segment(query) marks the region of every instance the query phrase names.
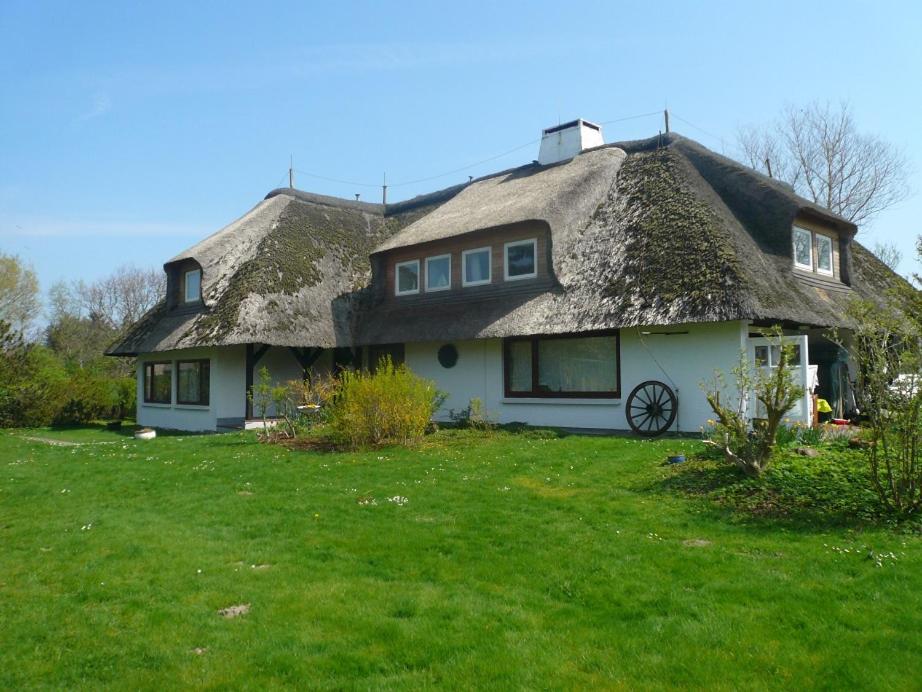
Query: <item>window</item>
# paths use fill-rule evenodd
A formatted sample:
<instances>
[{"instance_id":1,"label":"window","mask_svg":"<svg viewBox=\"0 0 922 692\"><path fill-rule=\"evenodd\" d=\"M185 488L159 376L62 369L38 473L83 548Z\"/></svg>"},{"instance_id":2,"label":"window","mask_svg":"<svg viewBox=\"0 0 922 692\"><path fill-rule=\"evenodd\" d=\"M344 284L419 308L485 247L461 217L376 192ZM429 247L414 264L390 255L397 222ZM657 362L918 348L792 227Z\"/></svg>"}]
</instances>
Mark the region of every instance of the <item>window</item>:
<instances>
[{"instance_id":1,"label":"window","mask_svg":"<svg viewBox=\"0 0 922 692\"><path fill-rule=\"evenodd\" d=\"M209 402L210 380L210 360L195 360L193 361L177 361L177 404L196 405L208 406Z\"/></svg>"},{"instance_id":2,"label":"window","mask_svg":"<svg viewBox=\"0 0 922 692\"><path fill-rule=\"evenodd\" d=\"M184 302L188 303L201 301L201 269L190 270L184 273Z\"/></svg>"},{"instance_id":3,"label":"window","mask_svg":"<svg viewBox=\"0 0 922 692\"><path fill-rule=\"evenodd\" d=\"M145 403L171 404L172 398L172 364L168 362L146 362L144 366L144 377L143 390Z\"/></svg>"},{"instance_id":4,"label":"window","mask_svg":"<svg viewBox=\"0 0 922 692\"><path fill-rule=\"evenodd\" d=\"M816 240L817 272L822 274L833 275L833 242L831 237L817 233Z\"/></svg>"},{"instance_id":5,"label":"window","mask_svg":"<svg viewBox=\"0 0 922 692\"><path fill-rule=\"evenodd\" d=\"M451 288L451 254L442 255L440 256L426 258L426 291L429 292L447 290Z\"/></svg>"},{"instance_id":6,"label":"window","mask_svg":"<svg viewBox=\"0 0 922 692\"><path fill-rule=\"evenodd\" d=\"M504 258L505 280L514 280L532 278L536 277L536 239L517 241L506 243L504 247Z\"/></svg>"},{"instance_id":7,"label":"window","mask_svg":"<svg viewBox=\"0 0 922 692\"><path fill-rule=\"evenodd\" d=\"M756 345L754 351L755 366L760 367L778 367L781 359L781 346L777 345ZM799 344L795 344L792 349L789 355L790 360L787 364L791 367L797 367L801 365L801 348Z\"/></svg>"},{"instance_id":8,"label":"window","mask_svg":"<svg viewBox=\"0 0 922 692\"><path fill-rule=\"evenodd\" d=\"M808 230L794 226L793 233L793 240L794 262L796 267L811 271L813 270L812 251L812 233Z\"/></svg>"},{"instance_id":9,"label":"window","mask_svg":"<svg viewBox=\"0 0 922 692\"><path fill-rule=\"evenodd\" d=\"M506 396L549 397L575 397L616 398L620 396L619 337L616 332L589 336L554 336L506 339L504 351L504 364Z\"/></svg>"},{"instance_id":10,"label":"window","mask_svg":"<svg viewBox=\"0 0 922 692\"><path fill-rule=\"evenodd\" d=\"M486 284L490 283L492 279L491 272L491 247L480 248L464 251L462 254L462 265L463 286L473 286Z\"/></svg>"},{"instance_id":11,"label":"window","mask_svg":"<svg viewBox=\"0 0 922 692\"><path fill-rule=\"evenodd\" d=\"M395 269L395 283L396 295L407 295L419 293L419 280L420 264L419 259L397 263Z\"/></svg>"}]
</instances>

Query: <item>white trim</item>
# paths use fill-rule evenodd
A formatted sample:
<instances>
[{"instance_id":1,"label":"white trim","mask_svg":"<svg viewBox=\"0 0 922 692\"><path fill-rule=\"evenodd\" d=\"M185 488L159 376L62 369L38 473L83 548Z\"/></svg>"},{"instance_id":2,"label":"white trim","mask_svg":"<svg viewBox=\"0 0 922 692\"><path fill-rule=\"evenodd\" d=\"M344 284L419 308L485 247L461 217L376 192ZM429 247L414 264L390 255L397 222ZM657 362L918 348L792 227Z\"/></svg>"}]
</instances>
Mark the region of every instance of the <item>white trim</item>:
<instances>
[{"instance_id":1,"label":"white trim","mask_svg":"<svg viewBox=\"0 0 922 692\"><path fill-rule=\"evenodd\" d=\"M201 269L195 269L184 272L184 303L190 303L199 302L201 299L201 282L202 274ZM188 278L190 274L198 274L198 294L190 298L189 293L189 285Z\"/></svg>"},{"instance_id":2,"label":"white trim","mask_svg":"<svg viewBox=\"0 0 922 692\"><path fill-rule=\"evenodd\" d=\"M395 284L395 295L400 296L419 294L420 290L421 280L420 261L417 259L405 261L395 263L394 279ZM409 265L415 265L417 278L417 285L416 289L401 291L399 289L399 271L402 266L407 266Z\"/></svg>"},{"instance_id":3,"label":"white trim","mask_svg":"<svg viewBox=\"0 0 922 692\"><path fill-rule=\"evenodd\" d=\"M505 397L501 399L501 403L506 404L529 404L552 405L579 405L602 406L609 406L616 407L621 406L621 398L615 398L608 399L604 398L571 398L563 397L559 398L543 397Z\"/></svg>"},{"instance_id":4,"label":"white trim","mask_svg":"<svg viewBox=\"0 0 922 692\"><path fill-rule=\"evenodd\" d=\"M182 404L174 404L172 408L178 409L199 410L203 410L205 411L210 410L210 405Z\"/></svg>"},{"instance_id":5,"label":"white trim","mask_svg":"<svg viewBox=\"0 0 922 692\"><path fill-rule=\"evenodd\" d=\"M526 240L511 241L504 244L503 260L504 268L504 281L510 281L534 278L537 276L537 239L528 239ZM508 250L513 247L524 246L531 245L533 249L533 270L531 273L512 276L509 275L509 269Z\"/></svg>"},{"instance_id":6,"label":"white trim","mask_svg":"<svg viewBox=\"0 0 922 692\"><path fill-rule=\"evenodd\" d=\"M814 271L813 260L813 231L794 225L792 232L792 253L795 267L809 271ZM810 241L808 247L810 255L809 264L798 263L796 246L794 243L794 238L798 232L806 233L809 237Z\"/></svg>"},{"instance_id":7,"label":"white trim","mask_svg":"<svg viewBox=\"0 0 922 692\"><path fill-rule=\"evenodd\" d=\"M142 402L141 405L143 407L158 408L167 409L172 408L172 404L164 403Z\"/></svg>"},{"instance_id":8,"label":"white trim","mask_svg":"<svg viewBox=\"0 0 922 692\"><path fill-rule=\"evenodd\" d=\"M817 249L816 258L816 269L817 273L829 276L834 276L834 251L833 238L823 233L815 232ZM819 252L819 243L821 238L829 241L829 253L830 269L824 269L819 266L820 253Z\"/></svg>"},{"instance_id":9,"label":"white trim","mask_svg":"<svg viewBox=\"0 0 922 692\"><path fill-rule=\"evenodd\" d=\"M484 285L492 283L492 246L487 246L478 248L462 251L462 286L466 287L473 286ZM487 267L488 269L488 278L484 280L474 281L467 281L466 264L467 266L467 257L470 255L487 251L488 259Z\"/></svg>"},{"instance_id":10,"label":"white trim","mask_svg":"<svg viewBox=\"0 0 922 692\"><path fill-rule=\"evenodd\" d=\"M451 289L452 280L451 273L452 266L451 253L439 255L425 258L425 292L435 292L449 290ZM448 260L448 285L443 287L431 288L429 285L429 265L431 261L446 259Z\"/></svg>"}]
</instances>

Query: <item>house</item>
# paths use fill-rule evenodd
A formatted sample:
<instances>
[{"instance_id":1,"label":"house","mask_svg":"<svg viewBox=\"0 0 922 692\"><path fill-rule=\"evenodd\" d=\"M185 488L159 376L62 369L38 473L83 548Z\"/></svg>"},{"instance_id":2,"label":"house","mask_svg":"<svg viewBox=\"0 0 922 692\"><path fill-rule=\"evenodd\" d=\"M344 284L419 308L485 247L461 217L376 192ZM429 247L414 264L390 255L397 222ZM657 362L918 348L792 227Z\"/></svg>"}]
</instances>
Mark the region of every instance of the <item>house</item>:
<instances>
[{"instance_id":1,"label":"house","mask_svg":"<svg viewBox=\"0 0 922 692\"><path fill-rule=\"evenodd\" d=\"M699 383L736 365L741 350L762 367L771 367L774 355L758 328L779 323L799 350L801 382L816 372L820 394L844 407L848 370L839 349L824 336L830 327L848 328L847 305L854 296L880 301L899 278L856 241L854 224L801 197L789 187L674 133L639 141L604 144L599 126L580 120L545 130L536 162L406 201L384 205L328 197L292 189L273 190L247 214L166 263L168 296L108 352L138 358L138 420L143 425L194 430L239 426L250 416L246 394L256 371L265 365L277 382L302 377L306 371L374 364L385 353L435 383L449 395L440 417L478 397L498 420L578 428L695 431L711 416ZM807 396L791 415L807 420L810 402Z\"/></svg>"}]
</instances>

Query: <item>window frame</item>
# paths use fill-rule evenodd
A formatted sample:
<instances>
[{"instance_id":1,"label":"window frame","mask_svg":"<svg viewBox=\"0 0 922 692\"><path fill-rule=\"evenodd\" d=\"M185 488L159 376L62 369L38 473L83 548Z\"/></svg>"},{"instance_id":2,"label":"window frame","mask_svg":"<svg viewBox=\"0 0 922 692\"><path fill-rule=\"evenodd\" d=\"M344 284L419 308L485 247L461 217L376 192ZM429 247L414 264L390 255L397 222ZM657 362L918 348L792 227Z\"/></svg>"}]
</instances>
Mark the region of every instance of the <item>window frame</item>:
<instances>
[{"instance_id":1,"label":"window frame","mask_svg":"<svg viewBox=\"0 0 922 692\"><path fill-rule=\"evenodd\" d=\"M504 277L504 281L512 281L536 278L538 266L537 247L537 238L526 239L511 241L504 243L503 257ZM533 269L532 273L513 276L509 275L509 249L515 247L524 246L531 245L533 250Z\"/></svg>"},{"instance_id":2,"label":"window frame","mask_svg":"<svg viewBox=\"0 0 922 692\"><path fill-rule=\"evenodd\" d=\"M419 295L421 288L422 282L420 259L407 260L395 262L394 269L394 288L396 296L400 296ZM409 266L414 265L416 269L417 281L417 286L415 289L403 291L400 290L400 268L404 266Z\"/></svg>"},{"instance_id":3,"label":"window frame","mask_svg":"<svg viewBox=\"0 0 922 692\"><path fill-rule=\"evenodd\" d=\"M174 383L174 374L175 370L172 361L144 361L143 366L142 389L142 404L170 405L173 403ZM155 365L165 365L170 367L170 386L169 395L166 400L154 399L148 397L148 382L153 382L153 370ZM151 392L153 391L153 386L150 386Z\"/></svg>"},{"instance_id":4,"label":"window frame","mask_svg":"<svg viewBox=\"0 0 922 692\"><path fill-rule=\"evenodd\" d=\"M815 270L818 274L822 274L826 276L834 276L835 272L834 247L834 240L832 236L818 232L814 232L814 239L816 251L815 254ZM829 241L829 251L830 266L829 270L819 267L819 260L820 256L819 249L820 238Z\"/></svg>"},{"instance_id":5,"label":"window frame","mask_svg":"<svg viewBox=\"0 0 922 692\"><path fill-rule=\"evenodd\" d=\"M503 381L505 398L584 399L620 399L622 394L621 377L621 350L620 329L547 335L533 335L522 337L511 337L503 339ZM552 392L542 391L539 387L540 368L539 359L539 341L614 336L616 346L616 391L582 391ZM510 346L517 342L531 342L531 362L532 368L531 391L514 391L510 389Z\"/></svg>"},{"instance_id":6,"label":"window frame","mask_svg":"<svg viewBox=\"0 0 922 692\"><path fill-rule=\"evenodd\" d=\"M800 226L794 225L792 231L792 255L795 268L813 272L815 270L814 234L812 230ZM809 242L808 247L810 255L809 264L803 264L798 261L795 239L798 232L805 233L809 236Z\"/></svg>"},{"instance_id":7,"label":"window frame","mask_svg":"<svg viewBox=\"0 0 922 692\"><path fill-rule=\"evenodd\" d=\"M196 303L202 301L202 272L201 268L194 268L183 272L183 304L189 304ZM189 299L189 285L188 278L190 274L198 274L198 295L193 298Z\"/></svg>"},{"instance_id":8,"label":"window frame","mask_svg":"<svg viewBox=\"0 0 922 692\"><path fill-rule=\"evenodd\" d=\"M190 359L176 360L174 368L175 374L176 396L176 405L210 407L210 386L211 382L210 373L210 359L205 358L203 359ZM199 399L195 401L185 400L180 400L180 389L179 384L180 366L184 364L196 364L200 366L203 364L207 365L209 373L208 384L203 391L201 373L199 376ZM202 398L204 392L204 401Z\"/></svg>"},{"instance_id":9,"label":"window frame","mask_svg":"<svg viewBox=\"0 0 922 692\"><path fill-rule=\"evenodd\" d=\"M452 289L452 257L451 253L447 253L425 258L425 292L427 293L445 291ZM429 285L429 276L430 274L429 267L431 261L447 259L448 261L448 286L432 288Z\"/></svg>"},{"instance_id":10,"label":"window frame","mask_svg":"<svg viewBox=\"0 0 922 692\"><path fill-rule=\"evenodd\" d=\"M462 265L461 269L462 287L471 287L492 284L492 246L485 246L483 247L469 249L462 252ZM467 281L467 274L466 270L468 258L470 255L487 252L488 263L487 261L488 274L488 278L484 280L472 281Z\"/></svg>"}]
</instances>

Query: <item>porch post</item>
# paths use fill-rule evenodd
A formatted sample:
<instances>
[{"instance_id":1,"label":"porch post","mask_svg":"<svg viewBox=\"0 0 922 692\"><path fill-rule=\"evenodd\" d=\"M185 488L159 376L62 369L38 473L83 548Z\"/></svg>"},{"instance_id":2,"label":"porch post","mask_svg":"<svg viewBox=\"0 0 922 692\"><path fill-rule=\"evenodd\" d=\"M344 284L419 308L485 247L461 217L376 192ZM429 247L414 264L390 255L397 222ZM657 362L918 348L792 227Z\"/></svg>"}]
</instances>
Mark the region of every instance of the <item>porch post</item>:
<instances>
[{"instance_id":1,"label":"porch post","mask_svg":"<svg viewBox=\"0 0 922 692\"><path fill-rule=\"evenodd\" d=\"M257 363L270 347L267 345L257 345L248 342L245 347L246 348L245 363L245 420L251 419L253 414L252 405L249 395L253 386L253 382L254 370Z\"/></svg>"}]
</instances>

